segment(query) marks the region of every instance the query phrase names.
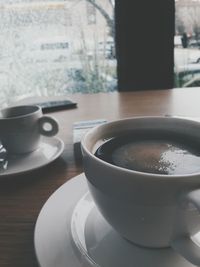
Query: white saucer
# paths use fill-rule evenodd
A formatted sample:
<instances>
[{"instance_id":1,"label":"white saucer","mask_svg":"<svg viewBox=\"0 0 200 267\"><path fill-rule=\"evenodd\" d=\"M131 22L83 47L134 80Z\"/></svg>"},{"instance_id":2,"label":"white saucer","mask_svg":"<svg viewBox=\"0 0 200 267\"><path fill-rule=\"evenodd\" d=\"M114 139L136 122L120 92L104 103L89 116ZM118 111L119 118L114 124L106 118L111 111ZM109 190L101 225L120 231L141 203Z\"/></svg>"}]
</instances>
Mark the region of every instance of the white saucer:
<instances>
[{"instance_id":1,"label":"white saucer","mask_svg":"<svg viewBox=\"0 0 200 267\"><path fill-rule=\"evenodd\" d=\"M88 192L86 180L83 173L63 185L49 198L39 214L35 229L35 248L38 261L41 267L123 267L195 267L170 248L164 249L147 249L136 246L129 242L119 236L103 218L95 206L91 197Z\"/></svg>"},{"instance_id":2,"label":"white saucer","mask_svg":"<svg viewBox=\"0 0 200 267\"><path fill-rule=\"evenodd\" d=\"M42 137L41 143L39 148L36 151L22 155L18 156L12 156L8 157L7 164L6 170L0 169L0 177L8 176L23 173L37 169L46 165L58 158L62 152L64 148L64 144L63 141L56 137Z\"/></svg>"}]
</instances>

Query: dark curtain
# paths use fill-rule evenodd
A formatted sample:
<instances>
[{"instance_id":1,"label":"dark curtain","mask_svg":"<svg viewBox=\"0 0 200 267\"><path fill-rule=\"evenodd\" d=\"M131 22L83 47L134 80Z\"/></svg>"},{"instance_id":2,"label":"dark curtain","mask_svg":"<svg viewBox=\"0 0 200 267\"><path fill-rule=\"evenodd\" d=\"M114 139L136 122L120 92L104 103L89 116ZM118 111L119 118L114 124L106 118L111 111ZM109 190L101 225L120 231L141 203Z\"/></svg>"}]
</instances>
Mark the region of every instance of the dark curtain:
<instances>
[{"instance_id":1,"label":"dark curtain","mask_svg":"<svg viewBox=\"0 0 200 267\"><path fill-rule=\"evenodd\" d=\"M145 0L116 0L115 3L116 49L117 61L118 65L117 69L118 79L118 90L121 91L145 90L152 89L166 89L173 88L174 66L174 37L175 5L174 0L153 0L149 1Z\"/></svg>"}]
</instances>

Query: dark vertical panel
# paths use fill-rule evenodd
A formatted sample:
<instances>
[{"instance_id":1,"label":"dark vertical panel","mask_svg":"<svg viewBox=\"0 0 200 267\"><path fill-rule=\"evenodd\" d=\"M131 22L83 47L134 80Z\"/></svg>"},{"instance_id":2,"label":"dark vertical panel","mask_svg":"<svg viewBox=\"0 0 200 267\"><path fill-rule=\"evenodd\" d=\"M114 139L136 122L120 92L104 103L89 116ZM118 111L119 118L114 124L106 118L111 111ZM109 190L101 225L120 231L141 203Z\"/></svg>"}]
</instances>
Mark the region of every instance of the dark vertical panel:
<instances>
[{"instance_id":1,"label":"dark vertical panel","mask_svg":"<svg viewBox=\"0 0 200 267\"><path fill-rule=\"evenodd\" d=\"M173 88L173 69L174 61L173 57L174 49L174 27L175 15L174 0L116 0L115 3L116 39L116 49L118 65L118 85L119 91L126 91L146 89L158 89Z\"/></svg>"}]
</instances>

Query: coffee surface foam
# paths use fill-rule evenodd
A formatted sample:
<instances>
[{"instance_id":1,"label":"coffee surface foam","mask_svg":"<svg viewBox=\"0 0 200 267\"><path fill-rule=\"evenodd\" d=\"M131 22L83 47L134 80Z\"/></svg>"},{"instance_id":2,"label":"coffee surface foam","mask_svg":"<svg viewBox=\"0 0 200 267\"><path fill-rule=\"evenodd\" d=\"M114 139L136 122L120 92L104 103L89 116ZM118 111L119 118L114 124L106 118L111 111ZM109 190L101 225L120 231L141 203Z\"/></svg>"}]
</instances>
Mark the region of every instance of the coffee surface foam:
<instances>
[{"instance_id":1,"label":"coffee surface foam","mask_svg":"<svg viewBox=\"0 0 200 267\"><path fill-rule=\"evenodd\" d=\"M171 136L169 135L156 137L152 135L148 136L143 136L137 133L137 135L132 135L117 137L111 139L107 141L97 149L95 155L101 159L117 166L132 170L143 172L159 174L172 175L188 174L200 172L200 147L196 143L181 137Z\"/></svg>"},{"instance_id":2,"label":"coffee surface foam","mask_svg":"<svg viewBox=\"0 0 200 267\"><path fill-rule=\"evenodd\" d=\"M136 143L132 142L115 149L112 153L112 162L116 165L125 168L133 170L146 172L150 173L165 174L185 174L200 171L200 157L192 153L186 148L180 145L175 144L168 141L162 141L145 141Z\"/></svg>"}]
</instances>

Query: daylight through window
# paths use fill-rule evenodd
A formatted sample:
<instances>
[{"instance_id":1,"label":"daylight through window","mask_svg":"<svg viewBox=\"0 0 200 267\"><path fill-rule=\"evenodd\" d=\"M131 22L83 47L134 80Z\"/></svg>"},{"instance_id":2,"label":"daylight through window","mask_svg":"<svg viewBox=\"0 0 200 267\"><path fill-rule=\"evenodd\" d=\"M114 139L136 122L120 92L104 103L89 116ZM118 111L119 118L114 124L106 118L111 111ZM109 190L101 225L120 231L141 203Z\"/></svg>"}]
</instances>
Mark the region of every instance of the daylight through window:
<instances>
[{"instance_id":1,"label":"daylight through window","mask_svg":"<svg viewBox=\"0 0 200 267\"><path fill-rule=\"evenodd\" d=\"M175 49L174 47L175 67L175 87L191 87L200 86L200 0L175 0L176 10L176 17L175 34L174 41Z\"/></svg>"},{"instance_id":2,"label":"daylight through window","mask_svg":"<svg viewBox=\"0 0 200 267\"><path fill-rule=\"evenodd\" d=\"M57 1L51 0L3 0L0 6L0 63L0 102L1 106L12 104L24 97L39 96L64 95L68 93L80 92L85 93L105 92L115 90L117 85L115 49L113 31L109 22L113 20L114 12L114 1L108 0L63 0Z\"/></svg>"}]
</instances>

